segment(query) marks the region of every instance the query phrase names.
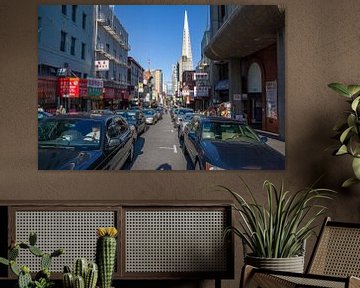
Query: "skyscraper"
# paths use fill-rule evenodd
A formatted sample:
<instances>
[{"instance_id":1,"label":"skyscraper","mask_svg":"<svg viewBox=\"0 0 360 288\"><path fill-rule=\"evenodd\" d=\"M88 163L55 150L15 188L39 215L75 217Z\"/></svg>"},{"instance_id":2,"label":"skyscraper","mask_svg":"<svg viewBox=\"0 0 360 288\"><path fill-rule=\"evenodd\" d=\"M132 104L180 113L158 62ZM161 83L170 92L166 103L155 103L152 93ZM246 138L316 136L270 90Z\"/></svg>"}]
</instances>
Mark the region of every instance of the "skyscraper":
<instances>
[{"instance_id":1,"label":"skyscraper","mask_svg":"<svg viewBox=\"0 0 360 288\"><path fill-rule=\"evenodd\" d=\"M180 82L182 82L182 75L183 71L186 71L193 70L192 55L191 49L191 45L189 29L187 13L185 9L184 22L183 34L182 49L182 53L179 62L179 74Z\"/></svg>"}]
</instances>

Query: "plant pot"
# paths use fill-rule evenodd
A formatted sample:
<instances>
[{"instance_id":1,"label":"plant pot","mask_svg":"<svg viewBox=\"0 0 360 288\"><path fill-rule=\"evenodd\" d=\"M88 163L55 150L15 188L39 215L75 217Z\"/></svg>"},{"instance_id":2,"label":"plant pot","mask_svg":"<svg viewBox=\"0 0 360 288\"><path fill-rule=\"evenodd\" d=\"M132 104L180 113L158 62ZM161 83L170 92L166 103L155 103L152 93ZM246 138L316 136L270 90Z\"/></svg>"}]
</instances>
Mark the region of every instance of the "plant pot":
<instances>
[{"instance_id":1,"label":"plant pot","mask_svg":"<svg viewBox=\"0 0 360 288\"><path fill-rule=\"evenodd\" d=\"M304 271L304 256L298 256L286 258L269 258L257 257L249 255L245 255L245 263L252 266L259 268L267 269L271 270L280 271L292 272L303 273Z\"/></svg>"}]
</instances>

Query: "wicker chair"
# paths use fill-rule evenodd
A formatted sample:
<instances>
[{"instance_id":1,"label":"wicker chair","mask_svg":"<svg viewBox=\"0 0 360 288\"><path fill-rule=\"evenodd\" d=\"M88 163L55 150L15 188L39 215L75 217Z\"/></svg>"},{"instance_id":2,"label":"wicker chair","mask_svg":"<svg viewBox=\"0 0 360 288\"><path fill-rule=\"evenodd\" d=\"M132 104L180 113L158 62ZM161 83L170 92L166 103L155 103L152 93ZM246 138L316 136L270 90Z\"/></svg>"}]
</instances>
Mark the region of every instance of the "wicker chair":
<instances>
[{"instance_id":1,"label":"wicker chair","mask_svg":"<svg viewBox=\"0 0 360 288\"><path fill-rule=\"evenodd\" d=\"M243 268L240 287L259 287L263 288L284 287L342 287L347 288L360 287L360 248L360 223L351 223L333 222L330 218L326 218L323 225L308 266L305 274L286 272L282 272L260 269L247 265Z\"/></svg>"}]
</instances>

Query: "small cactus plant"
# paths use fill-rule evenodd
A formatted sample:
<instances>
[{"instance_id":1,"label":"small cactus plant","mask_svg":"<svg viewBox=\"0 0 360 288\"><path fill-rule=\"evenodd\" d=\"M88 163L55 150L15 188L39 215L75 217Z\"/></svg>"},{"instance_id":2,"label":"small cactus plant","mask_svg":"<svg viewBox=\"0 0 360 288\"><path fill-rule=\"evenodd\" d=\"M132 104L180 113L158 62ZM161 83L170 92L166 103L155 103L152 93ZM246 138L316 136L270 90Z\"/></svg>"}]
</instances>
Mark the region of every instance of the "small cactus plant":
<instances>
[{"instance_id":1,"label":"small cactus plant","mask_svg":"<svg viewBox=\"0 0 360 288\"><path fill-rule=\"evenodd\" d=\"M36 246L37 237L36 233L30 233L29 240L29 244L23 242L17 243L13 241L10 246L8 253L8 259L0 257L0 263L9 266L12 271L18 278L18 288L47 288L53 286L53 282L50 281L50 272L49 270L53 257L57 257L64 253L63 249L56 249L52 254L45 253L39 248ZM20 267L16 262L20 249L25 249L34 255L41 258L40 267L41 265L41 269L35 276L34 281L31 276L29 267L25 265Z\"/></svg>"},{"instance_id":2,"label":"small cactus plant","mask_svg":"<svg viewBox=\"0 0 360 288\"><path fill-rule=\"evenodd\" d=\"M98 275L98 269L97 264L92 262L88 263L87 259L83 258L78 258L74 264L74 270L72 274L70 267L66 266L64 267L63 280L63 288L95 288L97 283Z\"/></svg>"},{"instance_id":3,"label":"small cactus plant","mask_svg":"<svg viewBox=\"0 0 360 288\"><path fill-rule=\"evenodd\" d=\"M116 227L102 227L97 229L97 234L99 238L97 240L96 255L96 259L99 270L99 283L100 288L110 288L111 286L112 276L114 269L116 254L116 237L118 233Z\"/></svg>"}]
</instances>

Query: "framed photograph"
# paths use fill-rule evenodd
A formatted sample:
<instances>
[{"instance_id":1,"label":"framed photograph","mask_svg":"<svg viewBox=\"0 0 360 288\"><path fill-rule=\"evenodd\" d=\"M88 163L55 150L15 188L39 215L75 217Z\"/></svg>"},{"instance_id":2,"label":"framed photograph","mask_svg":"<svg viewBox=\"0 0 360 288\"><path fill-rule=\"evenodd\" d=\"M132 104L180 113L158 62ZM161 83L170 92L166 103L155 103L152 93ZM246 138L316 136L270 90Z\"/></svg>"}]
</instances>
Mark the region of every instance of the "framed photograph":
<instances>
[{"instance_id":1,"label":"framed photograph","mask_svg":"<svg viewBox=\"0 0 360 288\"><path fill-rule=\"evenodd\" d=\"M179 170L285 170L285 8L279 5L44 5L38 5L38 170Z\"/></svg>"}]
</instances>

